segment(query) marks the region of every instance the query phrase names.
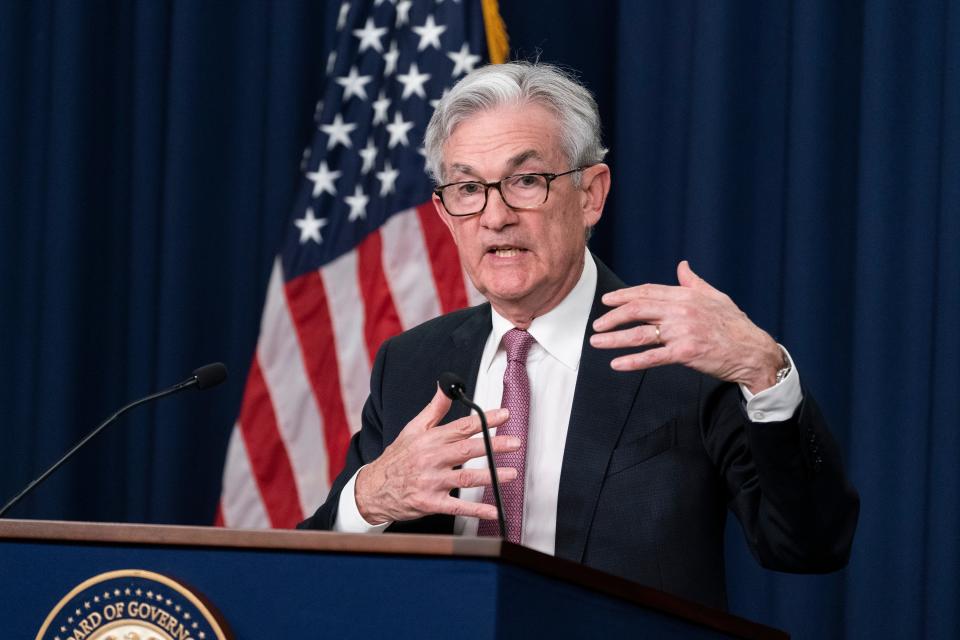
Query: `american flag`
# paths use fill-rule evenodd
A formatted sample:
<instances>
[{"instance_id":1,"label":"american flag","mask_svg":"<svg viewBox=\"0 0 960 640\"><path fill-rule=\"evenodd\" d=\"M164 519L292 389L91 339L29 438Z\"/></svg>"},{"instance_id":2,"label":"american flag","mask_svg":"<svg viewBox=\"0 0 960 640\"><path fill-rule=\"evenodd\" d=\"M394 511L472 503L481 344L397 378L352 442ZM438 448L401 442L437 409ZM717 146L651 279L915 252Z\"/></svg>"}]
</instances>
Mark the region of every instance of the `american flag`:
<instances>
[{"instance_id":1,"label":"american flag","mask_svg":"<svg viewBox=\"0 0 960 640\"><path fill-rule=\"evenodd\" d=\"M328 54L326 87L316 110L317 130L311 146L304 151L303 177L282 250L274 262L261 321L260 335L226 457L221 498L216 520L220 526L291 528L322 504L344 460L349 439L360 427L361 409L368 392L371 364L382 341L435 316L481 301L461 269L455 247L430 202L431 186L424 169L423 134L436 102L457 79L481 63L490 49L500 62L506 51L505 35L495 2L489 0L355 1L340 4L334 49Z\"/></svg>"}]
</instances>

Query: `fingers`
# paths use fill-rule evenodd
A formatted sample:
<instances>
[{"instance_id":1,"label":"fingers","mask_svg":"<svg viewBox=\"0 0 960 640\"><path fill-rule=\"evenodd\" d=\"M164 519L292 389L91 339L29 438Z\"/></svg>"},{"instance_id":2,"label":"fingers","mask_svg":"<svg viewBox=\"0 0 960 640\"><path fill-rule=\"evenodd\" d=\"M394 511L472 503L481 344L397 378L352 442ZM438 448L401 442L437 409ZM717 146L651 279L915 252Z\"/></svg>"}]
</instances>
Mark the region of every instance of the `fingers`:
<instances>
[{"instance_id":1,"label":"fingers","mask_svg":"<svg viewBox=\"0 0 960 640\"><path fill-rule=\"evenodd\" d=\"M657 325L645 324L621 330L595 334L590 337L590 344L596 348L606 349L636 347L654 344L660 344L664 342L664 338L660 329Z\"/></svg>"},{"instance_id":2,"label":"fingers","mask_svg":"<svg viewBox=\"0 0 960 640\"><path fill-rule=\"evenodd\" d=\"M600 300L607 306L618 306L634 300L643 299L666 301L679 301L691 299L691 292L683 287L648 283L641 285L621 289L604 294Z\"/></svg>"},{"instance_id":3,"label":"fingers","mask_svg":"<svg viewBox=\"0 0 960 640\"><path fill-rule=\"evenodd\" d=\"M679 286L672 286L650 283L609 292L602 297L602 302L608 306L620 306L632 301L637 300L684 301L691 299L691 290L709 294L716 294L721 293L693 271L688 261L684 260L677 265L677 277Z\"/></svg>"},{"instance_id":4,"label":"fingers","mask_svg":"<svg viewBox=\"0 0 960 640\"><path fill-rule=\"evenodd\" d=\"M611 367L616 370L621 371L629 371L653 368L654 367L674 363L679 361L676 357L672 348L668 346L650 349L640 353L632 354L616 358L611 361Z\"/></svg>"},{"instance_id":5,"label":"fingers","mask_svg":"<svg viewBox=\"0 0 960 640\"><path fill-rule=\"evenodd\" d=\"M684 260L677 264L677 280L681 287L687 287L692 288L696 285L700 279L691 269L688 261Z\"/></svg>"},{"instance_id":6,"label":"fingers","mask_svg":"<svg viewBox=\"0 0 960 640\"><path fill-rule=\"evenodd\" d=\"M452 470L448 476L446 482L446 489L484 487L492 484L492 476L488 468L482 469L464 469ZM517 469L511 467L498 467L497 472L499 483L505 483L510 482L516 479L518 475Z\"/></svg>"},{"instance_id":7,"label":"fingers","mask_svg":"<svg viewBox=\"0 0 960 640\"><path fill-rule=\"evenodd\" d=\"M482 428L480 419L475 413L471 415L451 422L436 428L436 432L442 436L444 442L453 442L468 438L480 432ZM485 412L488 427L495 428L505 423L509 416L507 408L499 408Z\"/></svg>"},{"instance_id":8,"label":"fingers","mask_svg":"<svg viewBox=\"0 0 960 640\"><path fill-rule=\"evenodd\" d=\"M450 408L452 403L451 399L444 395L439 387L431 400L421 412L412 420L407 425L404 430L425 431L437 425L442 418L446 415Z\"/></svg>"},{"instance_id":9,"label":"fingers","mask_svg":"<svg viewBox=\"0 0 960 640\"><path fill-rule=\"evenodd\" d=\"M483 503L477 503L464 500L450 496L445 496L439 503L436 512L457 516L472 517L488 520L496 520L498 516L497 511L495 506Z\"/></svg>"},{"instance_id":10,"label":"fingers","mask_svg":"<svg viewBox=\"0 0 960 640\"><path fill-rule=\"evenodd\" d=\"M623 324L641 322L652 324L662 324L665 318L686 313L683 307L675 303L644 299L636 299L613 309L595 320L593 324L593 330L600 332L611 330Z\"/></svg>"},{"instance_id":11,"label":"fingers","mask_svg":"<svg viewBox=\"0 0 960 640\"><path fill-rule=\"evenodd\" d=\"M439 454L437 462L448 467L458 466L472 459L485 456L486 452L483 438L468 438L446 445ZM517 436L503 436L491 437L491 447L494 453L506 453L518 450L522 444Z\"/></svg>"},{"instance_id":12,"label":"fingers","mask_svg":"<svg viewBox=\"0 0 960 640\"><path fill-rule=\"evenodd\" d=\"M718 293L720 292L695 273L690 266L688 260L682 260L677 267L677 276L679 284L683 287L702 291L706 293Z\"/></svg>"}]
</instances>

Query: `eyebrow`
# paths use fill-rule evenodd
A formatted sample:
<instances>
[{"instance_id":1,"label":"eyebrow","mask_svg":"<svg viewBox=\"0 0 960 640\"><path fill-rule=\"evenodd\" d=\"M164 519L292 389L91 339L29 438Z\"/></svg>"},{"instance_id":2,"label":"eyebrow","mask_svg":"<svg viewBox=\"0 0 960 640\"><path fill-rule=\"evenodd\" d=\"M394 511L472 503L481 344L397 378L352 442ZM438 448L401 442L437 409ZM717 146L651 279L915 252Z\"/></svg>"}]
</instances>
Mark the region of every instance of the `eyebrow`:
<instances>
[{"instance_id":1,"label":"eyebrow","mask_svg":"<svg viewBox=\"0 0 960 640\"><path fill-rule=\"evenodd\" d=\"M531 149L517 154L508 161L508 165L512 168L518 167L530 160L542 160L543 158L538 151Z\"/></svg>"},{"instance_id":2,"label":"eyebrow","mask_svg":"<svg viewBox=\"0 0 960 640\"><path fill-rule=\"evenodd\" d=\"M507 165L511 171L516 168L531 160L541 160L544 158L537 150L529 149L513 156L507 161ZM479 175L471 165L462 163L453 163L450 167L450 172L457 172L475 177L480 179Z\"/></svg>"},{"instance_id":3,"label":"eyebrow","mask_svg":"<svg viewBox=\"0 0 960 640\"><path fill-rule=\"evenodd\" d=\"M459 163L453 163L449 169L449 173L457 172L469 175L476 177L480 177L477 174L470 165Z\"/></svg>"}]
</instances>

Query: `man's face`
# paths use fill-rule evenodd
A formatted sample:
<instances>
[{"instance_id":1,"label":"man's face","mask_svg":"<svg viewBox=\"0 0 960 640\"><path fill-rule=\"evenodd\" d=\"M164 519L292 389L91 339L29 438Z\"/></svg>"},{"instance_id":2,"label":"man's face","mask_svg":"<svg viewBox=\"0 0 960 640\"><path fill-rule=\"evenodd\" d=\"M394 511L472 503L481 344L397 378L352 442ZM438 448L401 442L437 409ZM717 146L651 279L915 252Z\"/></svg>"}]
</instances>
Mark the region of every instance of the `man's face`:
<instances>
[{"instance_id":1,"label":"man's face","mask_svg":"<svg viewBox=\"0 0 960 640\"><path fill-rule=\"evenodd\" d=\"M572 175L561 177L551 183L547 202L534 209L515 210L507 207L496 189L489 190L486 206L482 213L467 217L449 217L436 195L433 203L453 235L463 264L474 285L500 313L518 325L524 325L556 306L575 285L582 271L585 245L585 230L599 219L609 184L609 171L605 165L597 165L582 174L582 189L574 189ZM538 104L498 108L478 113L459 124L443 147L444 182L472 180L490 183L519 173L562 173L572 168L562 152L558 135L559 125L553 113Z\"/></svg>"}]
</instances>

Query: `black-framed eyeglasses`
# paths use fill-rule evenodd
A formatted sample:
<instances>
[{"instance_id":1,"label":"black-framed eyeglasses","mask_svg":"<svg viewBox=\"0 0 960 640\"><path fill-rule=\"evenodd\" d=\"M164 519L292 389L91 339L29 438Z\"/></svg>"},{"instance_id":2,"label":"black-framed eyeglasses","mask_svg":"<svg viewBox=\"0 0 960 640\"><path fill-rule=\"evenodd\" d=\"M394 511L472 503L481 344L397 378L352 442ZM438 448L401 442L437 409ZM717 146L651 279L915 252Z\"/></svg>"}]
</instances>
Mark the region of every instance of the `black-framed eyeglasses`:
<instances>
[{"instance_id":1,"label":"black-framed eyeglasses","mask_svg":"<svg viewBox=\"0 0 960 640\"><path fill-rule=\"evenodd\" d=\"M438 186L434 190L449 215L457 217L475 215L481 213L487 205L489 189L495 188L506 205L512 209L531 209L543 205L549 197L550 184L558 178L584 170L593 165L585 165L560 173L527 173L512 175L495 182L469 181L459 181Z\"/></svg>"}]
</instances>

